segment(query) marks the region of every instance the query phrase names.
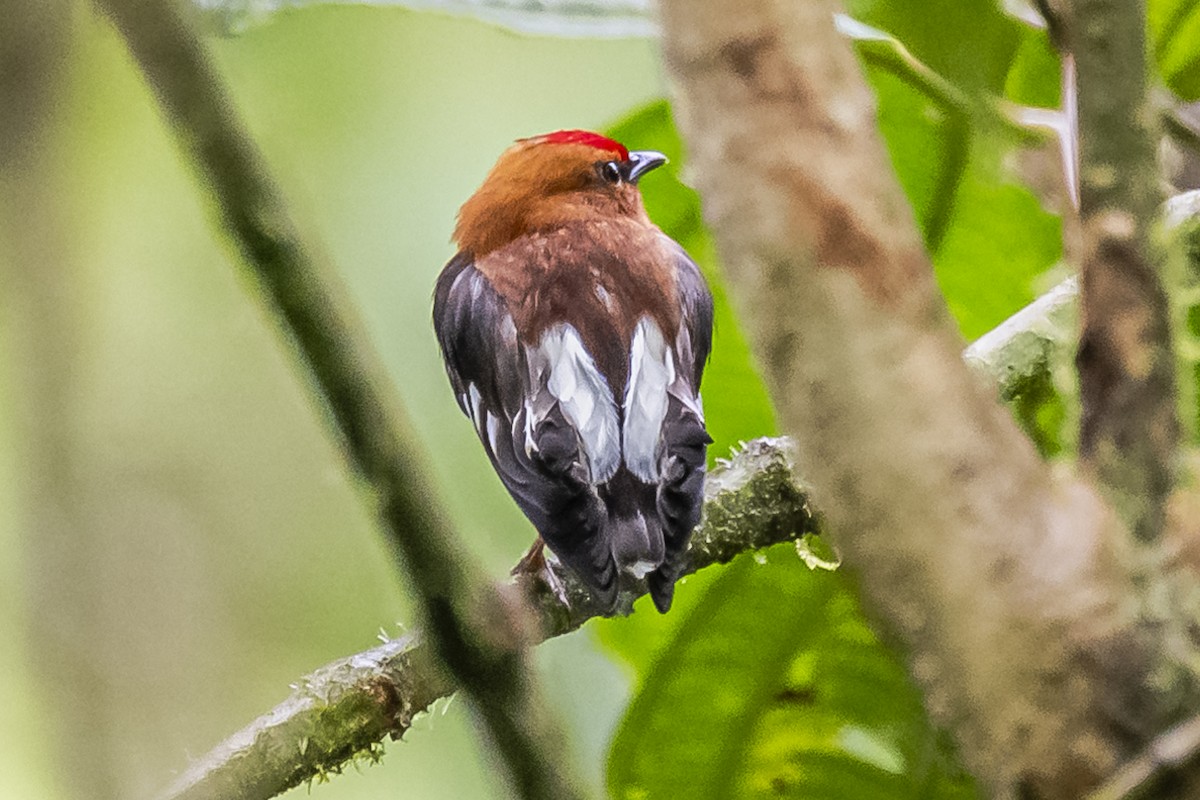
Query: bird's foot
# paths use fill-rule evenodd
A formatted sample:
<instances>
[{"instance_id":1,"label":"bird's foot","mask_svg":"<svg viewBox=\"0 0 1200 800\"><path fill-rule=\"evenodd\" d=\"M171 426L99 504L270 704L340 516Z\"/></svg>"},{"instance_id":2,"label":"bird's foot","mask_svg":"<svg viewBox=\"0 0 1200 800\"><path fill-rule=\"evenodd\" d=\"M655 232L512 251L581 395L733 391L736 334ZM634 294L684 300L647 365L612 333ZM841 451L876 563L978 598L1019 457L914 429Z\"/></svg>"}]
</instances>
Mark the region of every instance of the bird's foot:
<instances>
[{"instance_id":1,"label":"bird's foot","mask_svg":"<svg viewBox=\"0 0 1200 800\"><path fill-rule=\"evenodd\" d=\"M539 537L535 541L533 545L513 568L510 574L514 576L529 575L536 577L563 606L570 607L565 583L559 576L552 563L546 558L543 540Z\"/></svg>"},{"instance_id":2,"label":"bird's foot","mask_svg":"<svg viewBox=\"0 0 1200 800\"><path fill-rule=\"evenodd\" d=\"M510 571L511 576L517 576L525 574L536 574L547 566L544 549L544 541L538 536L530 548Z\"/></svg>"},{"instance_id":3,"label":"bird's foot","mask_svg":"<svg viewBox=\"0 0 1200 800\"><path fill-rule=\"evenodd\" d=\"M570 608L570 604L567 593L566 585L559 576L552 563L544 559L544 567L539 574L540 578L550 592L559 602L563 607Z\"/></svg>"}]
</instances>

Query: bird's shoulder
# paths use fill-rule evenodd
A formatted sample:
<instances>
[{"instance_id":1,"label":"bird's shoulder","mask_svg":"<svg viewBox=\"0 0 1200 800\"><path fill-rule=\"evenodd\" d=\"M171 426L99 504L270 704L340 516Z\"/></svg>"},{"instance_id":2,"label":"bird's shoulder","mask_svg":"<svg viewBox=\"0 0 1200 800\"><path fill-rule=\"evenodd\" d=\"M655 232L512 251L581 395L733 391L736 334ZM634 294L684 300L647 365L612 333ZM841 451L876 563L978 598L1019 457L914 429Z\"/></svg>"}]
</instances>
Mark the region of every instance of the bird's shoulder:
<instances>
[{"instance_id":1,"label":"bird's shoulder","mask_svg":"<svg viewBox=\"0 0 1200 800\"><path fill-rule=\"evenodd\" d=\"M618 328L631 329L641 315L649 314L667 325L677 325L677 268L674 255L658 228L647 222L619 219L582 220L548 229L532 231L476 261L476 266L524 324L520 326L533 334L565 319L564 314L590 314L617 322Z\"/></svg>"}]
</instances>

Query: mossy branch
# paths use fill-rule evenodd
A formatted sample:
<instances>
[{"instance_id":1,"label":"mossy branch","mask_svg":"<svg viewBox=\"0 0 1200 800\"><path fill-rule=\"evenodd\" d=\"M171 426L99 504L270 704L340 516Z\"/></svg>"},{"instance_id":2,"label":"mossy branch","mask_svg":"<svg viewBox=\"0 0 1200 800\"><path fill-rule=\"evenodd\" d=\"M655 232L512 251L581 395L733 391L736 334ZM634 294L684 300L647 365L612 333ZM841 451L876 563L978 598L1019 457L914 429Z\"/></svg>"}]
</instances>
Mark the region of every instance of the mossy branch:
<instances>
[{"instance_id":1,"label":"mossy branch","mask_svg":"<svg viewBox=\"0 0 1200 800\"><path fill-rule=\"evenodd\" d=\"M1078 337L1079 279L1072 275L971 344L963 354L967 363L998 388L1001 399L1007 402L1048 379L1055 358L1074 345ZM1188 331L1188 320L1194 309L1200 306L1200 208L1200 190L1182 193L1169 199L1160 210L1166 248L1173 260L1169 275L1172 282L1173 314L1179 354L1179 371L1181 375L1191 374L1200 362L1200 348L1195 343L1195 336ZM1185 380L1179 385L1181 417L1189 418L1195 414L1194 390L1191 381Z\"/></svg>"},{"instance_id":2,"label":"mossy branch","mask_svg":"<svg viewBox=\"0 0 1200 800\"><path fill-rule=\"evenodd\" d=\"M1076 336L1075 327L1078 308L1078 282L1074 276L1065 280L978 339L964 351L964 358L971 367L997 385L1002 400L1009 401L1049 377L1053 355L1071 344Z\"/></svg>"},{"instance_id":3,"label":"mossy branch","mask_svg":"<svg viewBox=\"0 0 1200 800\"><path fill-rule=\"evenodd\" d=\"M1162 533L1166 499L1173 486L1180 427L1177 414L1170 311L1160 272L1163 260L1150 231L1160 196L1150 124L1154 117L1147 99L1145 2L1117 0L1077 0L1071 6L1068 34L1077 67L1082 257L1080 273L1082 331L1076 359L1080 382L1080 458L1084 467L1139 539L1151 541Z\"/></svg>"},{"instance_id":4,"label":"mossy branch","mask_svg":"<svg viewBox=\"0 0 1200 800\"><path fill-rule=\"evenodd\" d=\"M453 691L455 684L441 669L416 633L332 663L298 681L289 699L235 734L190 767L160 800L266 800L298 785L337 772L354 759L376 760L384 739L401 737L410 727L415 716ZM737 554L818 532L820 523L809 505L807 489L795 479L790 442L784 439L761 439L752 441L711 472L707 482L704 519L691 541L687 572L732 560ZM549 638L570 632L601 612L581 583L570 574L561 574L570 606L564 606L539 579L524 575L515 579L515 587L536 608L542 637ZM628 610L645 587L624 593L621 604Z\"/></svg>"}]
</instances>

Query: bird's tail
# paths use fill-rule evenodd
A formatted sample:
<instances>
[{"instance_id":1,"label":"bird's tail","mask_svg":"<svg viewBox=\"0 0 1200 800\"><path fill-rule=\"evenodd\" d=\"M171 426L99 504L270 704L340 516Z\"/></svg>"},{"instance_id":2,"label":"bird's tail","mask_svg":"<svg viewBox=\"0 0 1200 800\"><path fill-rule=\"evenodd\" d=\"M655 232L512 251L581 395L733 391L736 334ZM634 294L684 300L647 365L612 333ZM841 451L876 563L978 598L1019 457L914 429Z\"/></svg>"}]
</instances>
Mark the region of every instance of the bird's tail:
<instances>
[{"instance_id":1,"label":"bird's tail","mask_svg":"<svg viewBox=\"0 0 1200 800\"><path fill-rule=\"evenodd\" d=\"M617 564L622 570L642 579L663 564L666 549L663 530L656 509L656 486L645 483L622 468L607 485L604 500L609 512L609 517L605 533Z\"/></svg>"},{"instance_id":2,"label":"bird's tail","mask_svg":"<svg viewBox=\"0 0 1200 800\"><path fill-rule=\"evenodd\" d=\"M640 579L656 569L662 564L665 556L665 543L661 526L655 516L646 517L642 512L632 516L620 517L610 517L609 522L608 534L616 561L620 568Z\"/></svg>"}]
</instances>

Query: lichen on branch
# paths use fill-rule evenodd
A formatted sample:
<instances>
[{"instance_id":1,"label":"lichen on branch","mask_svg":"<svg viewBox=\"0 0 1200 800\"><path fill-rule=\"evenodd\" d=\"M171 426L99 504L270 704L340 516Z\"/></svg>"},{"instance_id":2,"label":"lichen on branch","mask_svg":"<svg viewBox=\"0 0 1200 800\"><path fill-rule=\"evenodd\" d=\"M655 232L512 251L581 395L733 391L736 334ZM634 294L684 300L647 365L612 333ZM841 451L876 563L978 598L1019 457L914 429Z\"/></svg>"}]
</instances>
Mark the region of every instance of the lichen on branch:
<instances>
[{"instance_id":1,"label":"lichen on branch","mask_svg":"<svg viewBox=\"0 0 1200 800\"><path fill-rule=\"evenodd\" d=\"M1082 464L1139 539L1150 542L1162 533L1166 499L1172 488L1180 428L1175 397L1175 369L1168 302L1161 275L1163 259L1149 232L1161 199L1150 122L1153 117L1147 98L1145 3L1140 0L1076 0L1071 4L1067 38L1077 66L1080 170L1080 213L1082 246L1080 278L1082 330L1076 360L1079 373L1081 410L1079 447Z\"/></svg>"},{"instance_id":2,"label":"lichen on branch","mask_svg":"<svg viewBox=\"0 0 1200 800\"><path fill-rule=\"evenodd\" d=\"M192 764L159 800L265 800L298 785L340 771L349 760L377 758L381 741L400 738L409 728L415 716L455 689L453 681L440 669L419 634L411 634L330 664L295 683L291 696ZM819 522L809 504L807 490L795 477L793 445L785 439L760 439L750 442L712 471L707 482L704 519L692 538L686 573L730 560L739 554L818 532ZM568 572L560 573L570 604L564 605L539 578L525 574L514 579L514 588L536 608L542 636L548 638L568 633L602 612L584 585ZM622 604L627 610L645 591L644 586L624 592Z\"/></svg>"}]
</instances>

